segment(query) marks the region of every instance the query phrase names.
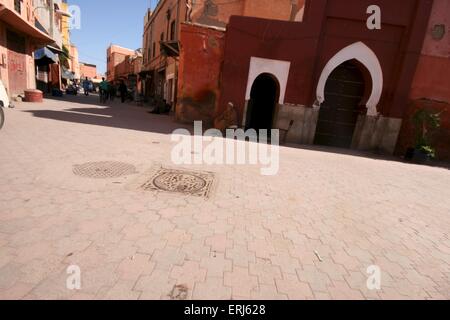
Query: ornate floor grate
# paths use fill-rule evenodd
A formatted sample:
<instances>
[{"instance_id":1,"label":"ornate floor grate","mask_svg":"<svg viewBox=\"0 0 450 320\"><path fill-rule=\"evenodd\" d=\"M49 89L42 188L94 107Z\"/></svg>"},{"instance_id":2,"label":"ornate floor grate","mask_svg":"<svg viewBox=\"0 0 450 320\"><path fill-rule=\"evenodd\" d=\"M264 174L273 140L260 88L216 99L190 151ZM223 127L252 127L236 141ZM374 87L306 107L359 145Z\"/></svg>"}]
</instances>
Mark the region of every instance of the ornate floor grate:
<instances>
[{"instance_id":1,"label":"ornate floor grate","mask_svg":"<svg viewBox=\"0 0 450 320\"><path fill-rule=\"evenodd\" d=\"M214 175L211 173L186 171L182 170L164 169L160 169L155 173L151 179L142 186L143 189L149 191L161 191L185 194L200 197L209 197L210 192L214 181Z\"/></svg>"},{"instance_id":2,"label":"ornate floor grate","mask_svg":"<svg viewBox=\"0 0 450 320\"><path fill-rule=\"evenodd\" d=\"M73 165L73 173L78 176L86 178L101 179L116 178L128 175L134 174L137 172L134 166L126 163L110 161L103 162L91 162L79 165Z\"/></svg>"}]
</instances>

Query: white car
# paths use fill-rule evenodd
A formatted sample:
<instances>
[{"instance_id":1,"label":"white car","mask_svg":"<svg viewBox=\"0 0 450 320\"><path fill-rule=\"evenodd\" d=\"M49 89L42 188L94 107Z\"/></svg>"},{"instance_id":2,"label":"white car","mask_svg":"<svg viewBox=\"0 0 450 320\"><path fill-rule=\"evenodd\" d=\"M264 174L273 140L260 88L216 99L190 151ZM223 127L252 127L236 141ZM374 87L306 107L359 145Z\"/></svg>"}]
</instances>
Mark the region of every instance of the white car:
<instances>
[{"instance_id":1,"label":"white car","mask_svg":"<svg viewBox=\"0 0 450 320\"><path fill-rule=\"evenodd\" d=\"M1 79L0 82L0 105L3 107L12 107L11 102L6 91L6 89Z\"/></svg>"}]
</instances>

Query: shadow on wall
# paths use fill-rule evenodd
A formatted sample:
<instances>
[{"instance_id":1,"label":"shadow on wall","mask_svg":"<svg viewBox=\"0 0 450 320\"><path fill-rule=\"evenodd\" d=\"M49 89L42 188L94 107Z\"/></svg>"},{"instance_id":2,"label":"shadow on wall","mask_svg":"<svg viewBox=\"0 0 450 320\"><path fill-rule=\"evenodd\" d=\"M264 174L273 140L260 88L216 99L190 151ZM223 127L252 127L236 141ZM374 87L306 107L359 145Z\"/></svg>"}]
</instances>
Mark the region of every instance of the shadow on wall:
<instances>
[{"instance_id":1,"label":"shadow on wall","mask_svg":"<svg viewBox=\"0 0 450 320\"><path fill-rule=\"evenodd\" d=\"M197 97L181 97L178 101L177 120L186 123L192 123L193 120L198 121L203 121L205 127L209 128L213 126L213 121L215 114L217 96L215 92L210 90L202 91Z\"/></svg>"}]
</instances>

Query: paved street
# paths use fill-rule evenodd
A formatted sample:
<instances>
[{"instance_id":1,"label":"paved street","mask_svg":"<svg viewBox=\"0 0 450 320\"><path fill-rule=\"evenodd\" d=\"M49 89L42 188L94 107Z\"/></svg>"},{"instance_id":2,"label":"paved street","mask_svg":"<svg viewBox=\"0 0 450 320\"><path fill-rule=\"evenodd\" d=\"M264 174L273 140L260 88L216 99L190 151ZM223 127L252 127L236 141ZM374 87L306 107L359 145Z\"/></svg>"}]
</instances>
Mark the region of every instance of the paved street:
<instances>
[{"instance_id":1,"label":"paved street","mask_svg":"<svg viewBox=\"0 0 450 320\"><path fill-rule=\"evenodd\" d=\"M168 116L151 115L143 108L115 103L111 106L98 106L96 97L70 97L71 102L48 100L41 104L16 103L16 109L6 110L6 124L0 135L0 299L350 299L450 299L450 173L449 169L419 166L354 154L335 153L325 148L281 148L279 174L273 177L261 176L257 166L196 166L179 168L171 163L171 132L180 126ZM160 168L213 172L215 180L208 198L147 190L140 187L155 169ZM74 175L74 166L101 161L113 161L128 164L135 168L129 175L106 179L94 179ZM81 290L67 290L67 268L73 264L81 268ZM381 273L381 290L368 290L366 269L373 265L379 266Z\"/></svg>"}]
</instances>

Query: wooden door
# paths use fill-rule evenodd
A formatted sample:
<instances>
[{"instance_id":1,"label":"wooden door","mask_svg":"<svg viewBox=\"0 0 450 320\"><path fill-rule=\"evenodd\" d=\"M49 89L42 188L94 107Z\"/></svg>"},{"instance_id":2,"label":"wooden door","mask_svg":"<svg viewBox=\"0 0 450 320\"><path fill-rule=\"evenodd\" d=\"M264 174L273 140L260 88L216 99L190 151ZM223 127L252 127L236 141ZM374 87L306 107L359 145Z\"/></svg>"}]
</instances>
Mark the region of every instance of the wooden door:
<instances>
[{"instance_id":1,"label":"wooden door","mask_svg":"<svg viewBox=\"0 0 450 320\"><path fill-rule=\"evenodd\" d=\"M343 148L350 148L359 113L359 106L363 97L365 87L363 75L357 66L351 62L347 61L336 68L331 74L327 81L325 89L325 100L321 107L316 131L315 144Z\"/></svg>"},{"instance_id":2,"label":"wooden door","mask_svg":"<svg viewBox=\"0 0 450 320\"><path fill-rule=\"evenodd\" d=\"M14 32L7 30L7 53L8 57L7 62L8 66L9 88L9 94L12 95L23 94L27 86L26 59L25 38Z\"/></svg>"}]
</instances>

